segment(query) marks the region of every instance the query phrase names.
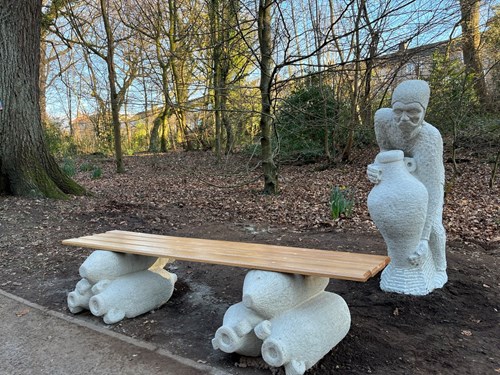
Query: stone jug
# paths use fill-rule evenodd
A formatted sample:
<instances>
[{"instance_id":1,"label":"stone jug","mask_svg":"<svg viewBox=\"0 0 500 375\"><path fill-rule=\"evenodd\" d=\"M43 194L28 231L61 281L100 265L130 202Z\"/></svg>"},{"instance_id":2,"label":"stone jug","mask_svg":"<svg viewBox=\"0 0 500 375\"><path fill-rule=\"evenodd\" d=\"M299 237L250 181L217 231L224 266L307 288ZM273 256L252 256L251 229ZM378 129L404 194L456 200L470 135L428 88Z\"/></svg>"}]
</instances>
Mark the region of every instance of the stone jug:
<instances>
[{"instance_id":1,"label":"stone jug","mask_svg":"<svg viewBox=\"0 0 500 375\"><path fill-rule=\"evenodd\" d=\"M381 288L386 291L416 295L423 295L428 293L433 289L432 280L434 275L432 258L430 254L425 254L422 265L417 266L410 263L409 258L418 248L426 218L428 199L428 194L424 185L409 172L403 151L399 150L379 152L372 167L378 168L381 177L380 181L371 191L368 196L368 207L371 218L384 238L391 261L381 275ZM414 165L410 168L419 168Z\"/></svg>"}]
</instances>

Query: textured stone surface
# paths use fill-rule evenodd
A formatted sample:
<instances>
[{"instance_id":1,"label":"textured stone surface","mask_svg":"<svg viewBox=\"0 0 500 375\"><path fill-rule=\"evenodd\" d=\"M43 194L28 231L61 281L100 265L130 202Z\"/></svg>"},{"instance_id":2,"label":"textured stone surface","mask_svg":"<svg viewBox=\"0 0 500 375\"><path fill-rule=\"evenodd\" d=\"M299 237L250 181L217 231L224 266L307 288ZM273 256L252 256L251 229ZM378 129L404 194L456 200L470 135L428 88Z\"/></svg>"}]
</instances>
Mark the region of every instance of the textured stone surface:
<instances>
[{"instance_id":1,"label":"textured stone surface","mask_svg":"<svg viewBox=\"0 0 500 375\"><path fill-rule=\"evenodd\" d=\"M215 337L212 341L214 349L219 349L227 353L237 352L246 356L259 356L262 344L262 340L259 339L254 332L254 328L265 319L249 309L241 302L230 307L226 312L223 319L223 325L215 332Z\"/></svg>"},{"instance_id":2,"label":"textured stone surface","mask_svg":"<svg viewBox=\"0 0 500 375\"><path fill-rule=\"evenodd\" d=\"M271 366L284 366L287 375L301 375L318 361L345 337L350 327L350 312L344 300L336 294L324 291L330 279L324 278L252 270L246 275L243 288L243 301L230 307L224 317L223 326L218 329L212 342L215 349L220 349L228 353L236 352L243 355L254 356L261 354L264 360Z\"/></svg>"},{"instance_id":3,"label":"textured stone surface","mask_svg":"<svg viewBox=\"0 0 500 375\"><path fill-rule=\"evenodd\" d=\"M90 254L88 258L81 264L79 271L81 277L88 280L92 285L102 280L110 280L126 274L148 269L156 263L158 258L156 257L151 257L100 250L96 250Z\"/></svg>"},{"instance_id":4,"label":"textured stone surface","mask_svg":"<svg viewBox=\"0 0 500 375\"><path fill-rule=\"evenodd\" d=\"M379 152L373 166L381 171L382 179L370 192L367 202L371 217L384 238L391 261L384 271L381 280L381 288L386 291L401 292L406 294L421 295L429 293L433 288L434 271L430 253L421 254L418 266L411 260L420 243L420 238L426 219L428 195L425 187L407 170L403 152L398 150Z\"/></svg>"},{"instance_id":5,"label":"textured stone surface","mask_svg":"<svg viewBox=\"0 0 500 375\"><path fill-rule=\"evenodd\" d=\"M382 108L375 113L375 130L377 141L382 152L392 150L401 150L405 155L404 163L411 175L423 185L427 192L427 201L425 205L425 220L418 236L413 229L409 231L407 224L419 220L399 216L396 212L413 206L416 202L408 197L405 203L397 202L397 198L387 199L385 203L387 212L393 212L394 224L392 229L381 229L391 257L395 259L382 273L381 287L385 290L407 294L419 295L426 294L436 288L442 287L447 282L446 265L446 235L442 222L444 195L443 141L439 132L435 127L424 121L424 116L429 100L430 91L427 82L419 80L409 80L401 83L394 91L392 98L392 108ZM373 183L389 187L381 189L388 190L402 182L400 177L382 171L382 163L375 162L368 167L368 177ZM402 235L404 232L409 244L411 236L414 243L418 242L411 251L407 248L399 249L390 243ZM368 207L376 225L380 215ZM402 254L406 255L409 265L401 261ZM406 282L401 279L408 276ZM380 189L377 185L373 190Z\"/></svg>"},{"instance_id":6,"label":"textured stone surface","mask_svg":"<svg viewBox=\"0 0 500 375\"><path fill-rule=\"evenodd\" d=\"M111 324L115 323L126 317L131 318L147 312L160 306L167 302L172 295L177 276L163 269L169 259L96 250L88 257L80 267L80 274L83 278L76 285L75 290L69 293L67 297L68 308L73 313L77 313L87 309L97 316L103 316L104 323Z\"/></svg>"},{"instance_id":7,"label":"textured stone surface","mask_svg":"<svg viewBox=\"0 0 500 375\"><path fill-rule=\"evenodd\" d=\"M307 301L270 320L270 334L266 337L261 337L264 341L262 347L262 356L267 363L273 366L285 366L286 375L301 375L324 356L345 337L349 330L351 321L348 307L346 303L339 295L324 291Z\"/></svg>"},{"instance_id":8,"label":"textured stone surface","mask_svg":"<svg viewBox=\"0 0 500 375\"><path fill-rule=\"evenodd\" d=\"M92 284L86 279L82 279L77 283L74 291L69 293L67 300L69 309L71 313L77 313L89 308L89 299L93 296L92 289Z\"/></svg>"},{"instance_id":9,"label":"textured stone surface","mask_svg":"<svg viewBox=\"0 0 500 375\"><path fill-rule=\"evenodd\" d=\"M105 323L110 324L116 323L126 317L131 318L142 314L159 307L168 301L172 294L175 280L175 277L166 278L155 272L147 270L124 275L112 281L96 294L89 301L89 308L93 315L102 316Z\"/></svg>"},{"instance_id":10,"label":"textured stone surface","mask_svg":"<svg viewBox=\"0 0 500 375\"><path fill-rule=\"evenodd\" d=\"M253 310L264 318L271 318L287 310L317 294L325 289L329 282L328 278L306 276L294 274L290 274L257 270L253 270L248 272L245 278L243 288L243 302L246 307Z\"/></svg>"}]
</instances>

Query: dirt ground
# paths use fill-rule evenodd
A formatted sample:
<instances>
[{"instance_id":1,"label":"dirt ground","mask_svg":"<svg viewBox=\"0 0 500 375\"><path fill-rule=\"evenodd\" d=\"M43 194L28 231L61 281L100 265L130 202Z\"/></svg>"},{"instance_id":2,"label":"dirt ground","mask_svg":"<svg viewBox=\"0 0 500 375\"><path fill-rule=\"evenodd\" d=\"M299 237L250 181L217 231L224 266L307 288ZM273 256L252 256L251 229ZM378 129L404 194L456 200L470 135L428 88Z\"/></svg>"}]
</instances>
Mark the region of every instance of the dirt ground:
<instances>
[{"instance_id":1,"label":"dirt ground","mask_svg":"<svg viewBox=\"0 0 500 375\"><path fill-rule=\"evenodd\" d=\"M243 157L234 157L217 166L210 154L201 152L126 157L127 174L114 174L112 159L97 157L77 161L76 179L92 192L93 196L73 197L65 201L8 197L0 197L0 288L54 310L68 313L65 298L79 280L78 268L90 251L61 245L63 239L117 229L169 235L385 254L385 244L368 217L366 206L366 196L370 188L364 176L366 162L360 161L344 167L325 169L317 165L291 166L281 168L281 194L273 197L260 195L261 181L256 168ZM379 275L365 283L331 280L327 290L341 294L351 310L352 326L347 337L306 374L500 374L499 341L499 285L498 258L500 247L500 186L487 187L488 164L474 158L464 163L462 176L448 180L444 220L448 233L447 247L449 283L424 298L385 293L379 289ZM177 354L240 374L284 374L283 370L268 368L262 360L226 354L212 349L210 342L227 308L240 300L245 269L176 261L167 268L179 276L172 299L160 309L110 326L112 330L156 344ZM335 184L355 189L357 199L352 218L330 219L327 204L330 190ZM81 167L86 162L102 168L103 177L92 180L88 171ZM102 326L101 319L83 311L78 317ZM363 160L370 160L375 154L370 151Z\"/></svg>"}]
</instances>

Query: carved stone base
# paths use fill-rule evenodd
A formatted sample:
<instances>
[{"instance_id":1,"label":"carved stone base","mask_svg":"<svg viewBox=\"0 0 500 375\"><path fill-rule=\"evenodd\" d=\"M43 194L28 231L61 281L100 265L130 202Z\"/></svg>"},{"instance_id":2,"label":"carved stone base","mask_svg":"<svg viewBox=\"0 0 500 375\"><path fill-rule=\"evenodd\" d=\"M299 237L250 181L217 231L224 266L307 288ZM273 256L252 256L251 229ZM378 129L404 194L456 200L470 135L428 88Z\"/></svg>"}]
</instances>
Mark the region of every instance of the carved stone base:
<instances>
[{"instance_id":1,"label":"carved stone base","mask_svg":"<svg viewBox=\"0 0 500 375\"><path fill-rule=\"evenodd\" d=\"M235 352L247 356L257 356L261 354L265 362L274 367L284 366L287 375L301 375L316 363L343 339L349 330L351 320L348 306L339 295L324 291L329 279L264 271L250 271L246 276L243 289L243 301L232 306L227 311L223 320L223 326L218 329L212 342L214 348L229 353Z\"/></svg>"},{"instance_id":2,"label":"carved stone base","mask_svg":"<svg viewBox=\"0 0 500 375\"><path fill-rule=\"evenodd\" d=\"M77 284L74 291L69 293L67 299L69 310L73 313L77 313L86 309L91 311L93 315L102 316L105 323L110 324L116 323L126 317L131 318L142 314L159 307L168 301L172 295L177 276L163 269L168 260L136 255L123 254L97 250L90 255L80 268L80 274L83 278Z\"/></svg>"},{"instance_id":3,"label":"carved stone base","mask_svg":"<svg viewBox=\"0 0 500 375\"><path fill-rule=\"evenodd\" d=\"M425 263L420 267L415 267L411 266L407 268L399 267L395 267L390 264L382 271L380 286L383 291L390 292L413 295L426 295L435 289L435 274L434 265L431 258L427 257Z\"/></svg>"}]
</instances>

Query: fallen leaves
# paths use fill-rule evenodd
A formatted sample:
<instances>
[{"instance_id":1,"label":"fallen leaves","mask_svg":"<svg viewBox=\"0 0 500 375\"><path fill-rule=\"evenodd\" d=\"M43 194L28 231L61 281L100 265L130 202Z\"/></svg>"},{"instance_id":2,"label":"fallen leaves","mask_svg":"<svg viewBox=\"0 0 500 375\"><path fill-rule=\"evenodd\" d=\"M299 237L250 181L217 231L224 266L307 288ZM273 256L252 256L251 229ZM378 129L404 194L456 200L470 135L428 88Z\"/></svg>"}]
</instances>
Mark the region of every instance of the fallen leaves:
<instances>
[{"instance_id":1,"label":"fallen leaves","mask_svg":"<svg viewBox=\"0 0 500 375\"><path fill-rule=\"evenodd\" d=\"M127 174L115 174L112 158L99 161L104 178L92 180L87 173L78 173L75 179L96 195L89 197L74 197L67 201L56 203L44 200L29 200L9 197L4 205L0 200L3 218L12 225L17 223L19 230L10 234L32 240L23 242L37 247L46 242L39 237L50 230L57 232L63 227L82 220L90 224L94 231L115 228L128 228L157 232L213 223L231 223L257 227L286 227L292 231L304 231L312 229L347 231L376 232L366 206L367 195L373 186L366 177L366 166L376 154L376 150L367 150L364 157L359 157L354 163L326 169L313 165L280 167L280 194L273 196L261 194L263 182L260 169L255 169L245 155L232 155L219 165L214 156L207 152L173 152L165 154L126 157ZM453 178L453 186L447 192L443 218L448 237L481 244L499 242L500 222L500 183L490 189L486 182L490 166L470 157L471 162L461 164L462 174ZM332 186L346 186L355 190L355 205L351 218L331 219L328 202ZM23 228L23 222L29 217L38 220L36 228ZM447 164L447 181L452 179L451 167ZM9 238L0 239L0 248L4 239L8 243Z\"/></svg>"}]
</instances>

